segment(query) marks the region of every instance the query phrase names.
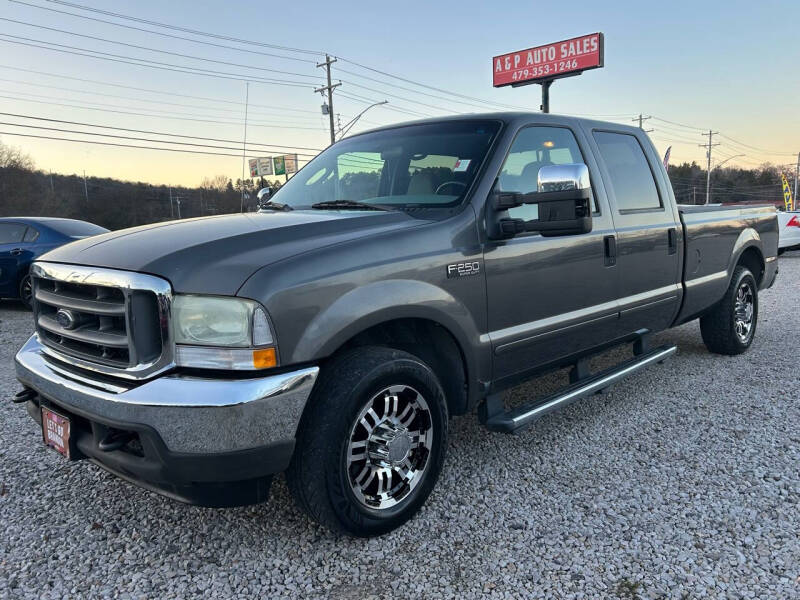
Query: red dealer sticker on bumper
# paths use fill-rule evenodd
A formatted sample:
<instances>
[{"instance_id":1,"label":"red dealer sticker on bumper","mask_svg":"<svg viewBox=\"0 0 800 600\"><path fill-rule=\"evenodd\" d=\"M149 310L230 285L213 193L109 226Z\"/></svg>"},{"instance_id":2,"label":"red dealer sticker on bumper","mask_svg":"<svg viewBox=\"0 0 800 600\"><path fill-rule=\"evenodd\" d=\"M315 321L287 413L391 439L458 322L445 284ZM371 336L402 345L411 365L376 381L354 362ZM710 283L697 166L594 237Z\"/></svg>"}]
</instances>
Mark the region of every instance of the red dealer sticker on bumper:
<instances>
[{"instance_id":1,"label":"red dealer sticker on bumper","mask_svg":"<svg viewBox=\"0 0 800 600\"><path fill-rule=\"evenodd\" d=\"M46 407L41 407L42 419L42 430L44 443L53 448L68 459L70 458L69 446L70 428L70 420L66 417L54 412Z\"/></svg>"}]
</instances>

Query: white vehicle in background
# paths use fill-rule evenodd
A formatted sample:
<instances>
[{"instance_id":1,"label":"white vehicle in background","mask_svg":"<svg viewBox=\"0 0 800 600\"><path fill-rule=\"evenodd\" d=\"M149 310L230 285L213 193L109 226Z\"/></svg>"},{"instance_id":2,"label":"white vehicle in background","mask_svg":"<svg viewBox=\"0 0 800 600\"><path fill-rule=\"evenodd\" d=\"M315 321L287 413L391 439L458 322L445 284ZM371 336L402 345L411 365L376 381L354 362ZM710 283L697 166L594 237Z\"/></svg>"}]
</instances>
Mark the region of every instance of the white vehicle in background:
<instances>
[{"instance_id":1,"label":"white vehicle in background","mask_svg":"<svg viewBox=\"0 0 800 600\"><path fill-rule=\"evenodd\" d=\"M779 224L779 255L788 250L800 249L800 211L778 211L777 215Z\"/></svg>"}]
</instances>

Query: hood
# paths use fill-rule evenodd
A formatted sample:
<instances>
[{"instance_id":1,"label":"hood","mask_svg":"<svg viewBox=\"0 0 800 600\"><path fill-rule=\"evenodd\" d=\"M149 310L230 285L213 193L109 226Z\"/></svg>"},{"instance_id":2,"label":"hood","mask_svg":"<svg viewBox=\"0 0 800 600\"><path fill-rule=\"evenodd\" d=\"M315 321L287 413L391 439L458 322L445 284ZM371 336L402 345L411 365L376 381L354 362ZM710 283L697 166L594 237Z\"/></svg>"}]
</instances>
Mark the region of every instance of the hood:
<instances>
[{"instance_id":1,"label":"hood","mask_svg":"<svg viewBox=\"0 0 800 600\"><path fill-rule=\"evenodd\" d=\"M300 210L289 212L267 212L206 217L148 225L95 236L64 245L41 256L39 260L71 264L111 268L152 274L168 279L176 292L233 295L250 275L262 267L301 253L363 236L403 229L425 223L400 211L385 212Z\"/></svg>"}]
</instances>

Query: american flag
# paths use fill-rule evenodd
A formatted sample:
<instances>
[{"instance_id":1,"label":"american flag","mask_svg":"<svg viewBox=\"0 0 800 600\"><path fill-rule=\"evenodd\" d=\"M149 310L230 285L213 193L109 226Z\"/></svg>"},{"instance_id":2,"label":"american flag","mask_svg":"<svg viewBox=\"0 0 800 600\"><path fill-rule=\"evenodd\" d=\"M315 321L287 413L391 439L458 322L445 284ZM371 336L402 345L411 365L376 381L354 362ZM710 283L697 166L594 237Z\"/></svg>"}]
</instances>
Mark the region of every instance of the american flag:
<instances>
[{"instance_id":1,"label":"american flag","mask_svg":"<svg viewBox=\"0 0 800 600\"><path fill-rule=\"evenodd\" d=\"M670 155L671 150L671 146L669 146L666 151L663 160L664 168L668 170L668 166Z\"/></svg>"}]
</instances>

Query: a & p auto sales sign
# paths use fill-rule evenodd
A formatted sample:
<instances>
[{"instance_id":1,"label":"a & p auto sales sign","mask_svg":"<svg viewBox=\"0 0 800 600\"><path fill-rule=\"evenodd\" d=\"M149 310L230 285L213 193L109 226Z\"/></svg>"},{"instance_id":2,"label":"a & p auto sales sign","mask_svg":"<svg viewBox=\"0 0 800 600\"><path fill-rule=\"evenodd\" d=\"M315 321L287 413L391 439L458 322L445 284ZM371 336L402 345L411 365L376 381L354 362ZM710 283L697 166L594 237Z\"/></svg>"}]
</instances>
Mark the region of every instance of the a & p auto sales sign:
<instances>
[{"instance_id":1,"label":"a & p auto sales sign","mask_svg":"<svg viewBox=\"0 0 800 600\"><path fill-rule=\"evenodd\" d=\"M603 34L599 32L575 38L493 57L493 83L494 87L550 80L577 74L585 70L603 67Z\"/></svg>"}]
</instances>

